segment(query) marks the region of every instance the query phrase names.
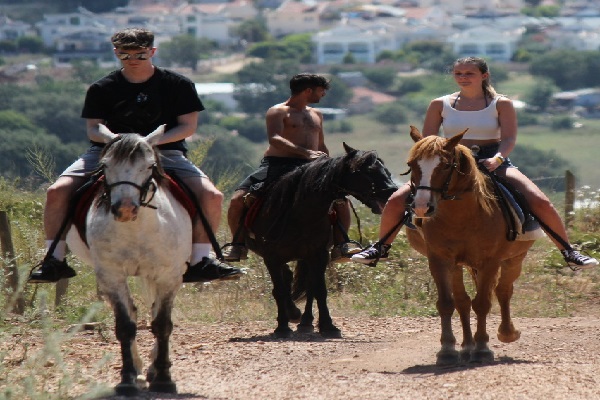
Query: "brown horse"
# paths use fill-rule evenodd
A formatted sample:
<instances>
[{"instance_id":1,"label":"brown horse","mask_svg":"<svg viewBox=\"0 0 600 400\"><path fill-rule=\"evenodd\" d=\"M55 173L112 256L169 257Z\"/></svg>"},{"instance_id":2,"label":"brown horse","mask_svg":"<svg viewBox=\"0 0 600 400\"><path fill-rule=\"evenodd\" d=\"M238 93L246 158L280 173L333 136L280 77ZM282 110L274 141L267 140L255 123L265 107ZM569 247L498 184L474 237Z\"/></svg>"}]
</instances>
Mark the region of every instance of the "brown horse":
<instances>
[{"instance_id":1,"label":"brown horse","mask_svg":"<svg viewBox=\"0 0 600 400\"><path fill-rule=\"evenodd\" d=\"M408 162L411 172L413 223L417 229L407 229L407 236L411 246L428 258L429 267L438 291L437 309L441 319L441 349L437 354L437 365L447 365L459 362L459 356L463 361L491 362L495 356L488 346L489 336L486 329L486 318L490 310L494 291L498 300L501 312L501 323L498 329L498 340L507 343L518 340L521 334L513 325L510 314L510 302L513 292L513 284L520 274L522 263L533 241L508 241L506 237L506 222L493 191L491 180L478 169L476 161L469 149L459 143L466 131L449 139L436 136L423 137L412 125L410 135L416 143L409 153ZM458 312L462 324L463 338L460 355L455 348L456 340L452 330L451 320L455 308ZM475 284L476 294L472 301L467 293L463 281L463 267L468 270ZM471 330L470 319L471 306L477 317L477 327L474 337Z\"/></svg>"}]
</instances>

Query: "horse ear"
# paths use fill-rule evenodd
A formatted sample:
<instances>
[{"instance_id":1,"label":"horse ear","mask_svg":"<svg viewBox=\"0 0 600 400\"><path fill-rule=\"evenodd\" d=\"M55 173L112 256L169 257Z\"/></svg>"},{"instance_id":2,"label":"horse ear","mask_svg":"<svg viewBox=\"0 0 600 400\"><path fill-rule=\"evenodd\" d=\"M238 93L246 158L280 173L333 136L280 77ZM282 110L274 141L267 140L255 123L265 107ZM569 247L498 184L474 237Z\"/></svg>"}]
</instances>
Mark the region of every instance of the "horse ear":
<instances>
[{"instance_id":1,"label":"horse ear","mask_svg":"<svg viewBox=\"0 0 600 400\"><path fill-rule=\"evenodd\" d=\"M456 146L462 139L464 135L468 130L468 128L456 135L451 138L448 139L446 145L444 146L446 149L450 149L456 147Z\"/></svg>"},{"instance_id":2,"label":"horse ear","mask_svg":"<svg viewBox=\"0 0 600 400\"><path fill-rule=\"evenodd\" d=\"M343 141L343 146L347 154L349 154L353 152L356 152L357 150L351 147L344 142Z\"/></svg>"},{"instance_id":3,"label":"horse ear","mask_svg":"<svg viewBox=\"0 0 600 400\"><path fill-rule=\"evenodd\" d=\"M161 125L154 131L145 137L146 141L153 146L157 145L159 140L162 136L164 134L166 125L164 124L162 125Z\"/></svg>"},{"instance_id":4,"label":"horse ear","mask_svg":"<svg viewBox=\"0 0 600 400\"><path fill-rule=\"evenodd\" d=\"M103 143L107 143L114 139L114 138L118 136L118 135L112 132L108 127L103 124L99 123L101 124L98 124L98 130L100 134L103 138Z\"/></svg>"},{"instance_id":5,"label":"horse ear","mask_svg":"<svg viewBox=\"0 0 600 400\"><path fill-rule=\"evenodd\" d=\"M410 133L410 135L414 142L417 142L423 138L422 134L420 132L416 127L411 125L410 128L411 128Z\"/></svg>"}]
</instances>

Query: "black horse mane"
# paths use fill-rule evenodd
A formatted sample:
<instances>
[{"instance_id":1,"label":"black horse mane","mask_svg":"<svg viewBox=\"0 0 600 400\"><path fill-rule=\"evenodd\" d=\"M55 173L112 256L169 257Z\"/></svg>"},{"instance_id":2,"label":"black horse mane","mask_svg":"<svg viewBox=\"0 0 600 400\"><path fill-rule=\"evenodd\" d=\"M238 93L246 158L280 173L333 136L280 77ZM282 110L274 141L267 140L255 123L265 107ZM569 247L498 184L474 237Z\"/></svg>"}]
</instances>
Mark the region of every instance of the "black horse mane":
<instances>
[{"instance_id":1,"label":"black horse mane","mask_svg":"<svg viewBox=\"0 0 600 400\"><path fill-rule=\"evenodd\" d=\"M334 197L343 195L343 189L336 184L343 173L350 173L360 168L365 164L372 165L378 158L376 151L363 151L353 150L345 155L331 158L327 157L322 157L299 167L284 175L267 187L264 205L272 220L276 221L283 218L290 208L300 206L306 197L320 193L327 193Z\"/></svg>"},{"instance_id":2,"label":"black horse mane","mask_svg":"<svg viewBox=\"0 0 600 400\"><path fill-rule=\"evenodd\" d=\"M138 134L121 134L107 143L103 149L101 155L101 160L111 151L112 156L118 161L128 161L133 162L144 156L142 149L142 142ZM159 185L166 176L161 164L159 154L156 146L151 146L154 153L156 165L153 169L153 177ZM101 163L99 170L103 169L104 165Z\"/></svg>"}]
</instances>

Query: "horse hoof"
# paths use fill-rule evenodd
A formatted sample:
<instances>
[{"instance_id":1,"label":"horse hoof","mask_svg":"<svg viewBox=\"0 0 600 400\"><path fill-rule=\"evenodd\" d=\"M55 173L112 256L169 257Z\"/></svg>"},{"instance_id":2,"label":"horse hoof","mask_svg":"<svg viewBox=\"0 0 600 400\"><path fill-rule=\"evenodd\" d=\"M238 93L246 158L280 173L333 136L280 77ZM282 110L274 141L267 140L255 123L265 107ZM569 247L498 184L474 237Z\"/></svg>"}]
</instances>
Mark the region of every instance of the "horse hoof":
<instances>
[{"instance_id":1,"label":"horse hoof","mask_svg":"<svg viewBox=\"0 0 600 400\"><path fill-rule=\"evenodd\" d=\"M286 312L289 319L291 323L300 323L302 314L301 311L296 307L293 308L288 308L287 312Z\"/></svg>"},{"instance_id":2,"label":"horse hoof","mask_svg":"<svg viewBox=\"0 0 600 400\"><path fill-rule=\"evenodd\" d=\"M149 391L153 392L164 393L176 394L177 392L175 383L171 381L166 381L162 382L151 382L149 386Z\"/></svg>"},{"instance_id":3,"label":"horse hoof","mask_svg":"<svg viewBox=\"0 0 600 400\"><path fill-rule=\"evenodd\" d=\"M281 329L277 328L273 333L273 336L277 339L284 339L292 337L293 333L293 331L289 328L285 329Z\"/></svg>"},{"instance_id":4,"label":"horse hoof","mask_svg":"<svg viewBox=\"0 0 600 400\"><path fill-rule=\"evenodd\" d=\"M455 350L454 351L450 351L438 352L436 360L436 365L439 366L449 366L454 365L459 363L459 352Z\"/></svg>"},{"instance_id":5,"label":"horse hoof","mask_svg":"<svg viewBox=\"0 0 600 400\"><path fill-rule=\"evenodd\" d=\"M320 333L322 337L327 338L342 338L342 333L340 329L335 328L333 329L325 329L327 330L320 329L319 333Z\"/></svg>"},{"instance_id":6,"label":"horse hoof","mask_svg":"<svg viewBox=\"0 0 600 400\"><path fill-rule=\"evenodd\" d=\"M132 383L120 383L115 387L115 391L118 396L122 396L129 397L137 396L139 393L139 389L137 385Z\"/></svg>"},{"instance_id":7,"label":"horse hoof","mask_svg":"<svg viewBox=\"0 0 600 400\"><path fill-rule=\"evenodd\" d=\"M499 331L497 335L498 338L501 342L506 343L511 343L517 341L520 337L521 332L518 330L513 330L515 331L504 333L503 333Z\"/></svg>"},{"instance_id":8,"label":"horse hoof","mask_svg":"<svg viewBox=\"0 0 600 400\"><path fill-rule=\"evenodd\" d=\"M311 324L301 324L297 325L297 332L300 333L313 333L314 331L314 326Z\"/></svg>"},{"instance_id":9,"label":"horse hoof","mask_svg":"<svg viewBox=\"0 0 600 400\"><path fill-rule=\"evenodd\" d=\"M492 363L494 360L494 354L490 349L484 348L486 349L472 350L471 355L470 362L481 363Z\"/></svg>"}]
</instances>

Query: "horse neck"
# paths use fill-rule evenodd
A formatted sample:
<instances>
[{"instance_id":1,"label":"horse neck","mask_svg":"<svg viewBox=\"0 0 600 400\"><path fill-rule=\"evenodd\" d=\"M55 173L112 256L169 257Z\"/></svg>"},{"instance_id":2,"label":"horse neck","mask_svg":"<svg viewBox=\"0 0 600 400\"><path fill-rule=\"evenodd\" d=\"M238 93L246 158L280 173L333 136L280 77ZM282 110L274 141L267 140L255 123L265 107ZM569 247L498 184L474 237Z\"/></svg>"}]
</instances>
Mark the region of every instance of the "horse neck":
<instances>
[{"instance_id":1,"label":"horse neck","mask_svg":"<svg viewBox=\"0 0 600 400\"><path fill-rule=\"evenodd\" d=\"M476 205L488 214L492 213L495 203L487 177L477 168L476 164L469 162L468 168L464 169L455 175L457 176L452 181L449 190L449 195L457 194L463 201ZM471 207L471 211L476 208Z\"/></svg>"}]
</instances>

